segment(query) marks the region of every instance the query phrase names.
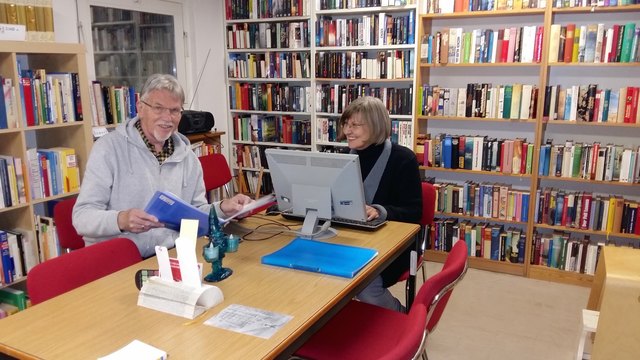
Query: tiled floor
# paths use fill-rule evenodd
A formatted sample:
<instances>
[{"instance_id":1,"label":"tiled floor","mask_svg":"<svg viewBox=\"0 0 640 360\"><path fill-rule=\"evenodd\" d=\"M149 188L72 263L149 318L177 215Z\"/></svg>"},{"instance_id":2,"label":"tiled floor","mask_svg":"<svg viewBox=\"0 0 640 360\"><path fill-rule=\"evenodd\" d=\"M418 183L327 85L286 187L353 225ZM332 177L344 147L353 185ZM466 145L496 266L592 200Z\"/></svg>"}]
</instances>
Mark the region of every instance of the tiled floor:
<instances>
[{"instance_id":1,"label":"tiled floor","mask_svg":"<svg viewBox=\"0 0 640 360\"><path fill-rule=\"evenodd\" d=\"M430 360L454 360L458 359L489 360L515 359L522 360L574 360L580 332L581 311L586 305L590 289L586 287L573 286L478 270L469 269L464 279L455 289L439 324L428 340L427 348ZM442 263L426 263L427 276L440 270ZM404 299L403 287L397 285L392 288L392 292L400 299Z\"/></svg>"}]
</instances>

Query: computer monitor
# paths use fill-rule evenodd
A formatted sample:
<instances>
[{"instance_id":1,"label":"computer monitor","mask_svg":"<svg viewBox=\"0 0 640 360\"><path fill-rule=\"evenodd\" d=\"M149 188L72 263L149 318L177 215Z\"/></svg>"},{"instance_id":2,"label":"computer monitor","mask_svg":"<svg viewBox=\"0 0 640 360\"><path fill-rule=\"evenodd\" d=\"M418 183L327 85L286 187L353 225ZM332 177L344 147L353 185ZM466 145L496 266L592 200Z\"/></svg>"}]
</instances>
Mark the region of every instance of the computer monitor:
<instances>
[{"instance_id":1,"label":"computer monitor","mask_svg":"<svg viewBox=\"0 0 640 360\"><path fill-rule=\"evenodd\" d=\"M279 209L282 212L290 211L292 215L305 216L300 236L305 237L318 237L320 231L318 226L319 220L331 220L333 216L360 221L366 221L365 199L358 155L352 154L314 152L268 148L265 152Z\"/></svg>"}]
</instances>

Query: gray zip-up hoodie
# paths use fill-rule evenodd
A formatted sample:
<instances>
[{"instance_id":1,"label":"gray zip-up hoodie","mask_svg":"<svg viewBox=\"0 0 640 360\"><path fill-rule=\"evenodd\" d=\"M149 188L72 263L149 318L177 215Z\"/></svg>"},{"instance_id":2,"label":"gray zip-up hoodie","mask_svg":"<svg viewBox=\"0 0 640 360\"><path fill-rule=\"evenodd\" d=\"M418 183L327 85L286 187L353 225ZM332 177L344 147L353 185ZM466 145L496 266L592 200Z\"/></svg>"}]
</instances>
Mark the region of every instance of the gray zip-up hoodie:
<instances>
[{"instance_id":1,"label":"gray zip-up hoodie","mask_svg":"<svg viewBox=\"0 0 640 360\"><path fill-rule=\"evenodd\" d=\"M88 245L104 240L117 237L125 237L134 241L143 257L154 255L156 245L172 247L179 234L173 230L162 228L153 229L139 234L121 232L118 226L117 217L120 211L136 208L144 209L148 201L156 191L168 191L208 213L210 209L206 199L201 164L191 149L189 141L184 135L177 133L172 135L175 146L174 153L160 166L156 158L149 150L135 127L137 117L119 126L112 132L97 140L92 149L82 183L80 193L73 211L73 225Z\"/></svg>"}]
</instances>

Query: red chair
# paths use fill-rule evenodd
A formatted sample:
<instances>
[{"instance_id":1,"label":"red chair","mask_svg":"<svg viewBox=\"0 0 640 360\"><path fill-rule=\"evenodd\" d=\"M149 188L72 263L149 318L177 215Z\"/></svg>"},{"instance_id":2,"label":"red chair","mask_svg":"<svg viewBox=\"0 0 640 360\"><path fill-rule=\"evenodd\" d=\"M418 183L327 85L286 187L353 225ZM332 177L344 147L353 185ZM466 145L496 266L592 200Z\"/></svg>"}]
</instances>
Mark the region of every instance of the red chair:
<instances>
[{"instance_id":1,"label":"red chair","mask_svg":"<svg viewBox=\"0 0 640 360\"><path fill-rule=\"evenodd\" d=\"M65 252L67 252L85 247L85 243L81 235L78 234L72 223L72 214L73 208L76 202L76 197L64 199L55 204L53 212L53 217L60 246Z\"/></svg>"},{"instance_id":2,"label":"red chair","mask_svg":"<svg viewBox=\"0 0 640 360\"><path fill-rule=\"evenodd\" d=\"M141 261L142 259L138 249L134 242L125 238L116 238L94 244L38 264L29 271L27 279L27 292L33 305L37 304L64 293Z\"/></svg>"},{"instance_id":3,"label":"red chair","mask_svg":"<svg viewBox=\"0 0 640 360\"><path fill-rule=\"evenodd\" d=\"M422 217L420 221L421 229L420 233L421 237L420 241L421 243L421 252L417 259L417 264L416 268L421 270L423 282L426 280L426 275L423 263L424 259L423 254L426 245L428 241L428 237L430 233L430 228L433 222L435 211L436 191L434 186L430 183L422 181L422 196L423 204ZM397 282L401 282L409 280L410 275L416 275L414 274L410 274L409 268L398 278ZM405 304L408 311L412 301L411 295L407 291ZM412 281L416 281L413 278Z\"/></svg>"},{"instance_id":4,"label":"red chair","mask_svg":"<svg viewBox=\"0 0 640 360\"><path fill-rule=\"evenodd\" d=\"M455 285L463 278L467 268L467 249L465 241L457 241L448 256L441 271L426 280L420 289L408 314L395 311L354 300L350 302L296 351L295 356L307 359L324 360L335 359L366 360L383 359L387 360L416 359L422 355L426 356L426 341L429 335L435 328L444 310Z\"/></svg>"},{"instance_id":5,"label":"red chair","mask_svg":"<svg viewBox=\"0 0 640 360\"><path fill-rule=\"evenodd\" d=\"M216 153L217 154L211 154L199 157L202 167L205 186L207 193L224 186L227 197L231 197L230 182L232 179L232 175L228 164L224 156Z\"/></svg>"}]
</instances>

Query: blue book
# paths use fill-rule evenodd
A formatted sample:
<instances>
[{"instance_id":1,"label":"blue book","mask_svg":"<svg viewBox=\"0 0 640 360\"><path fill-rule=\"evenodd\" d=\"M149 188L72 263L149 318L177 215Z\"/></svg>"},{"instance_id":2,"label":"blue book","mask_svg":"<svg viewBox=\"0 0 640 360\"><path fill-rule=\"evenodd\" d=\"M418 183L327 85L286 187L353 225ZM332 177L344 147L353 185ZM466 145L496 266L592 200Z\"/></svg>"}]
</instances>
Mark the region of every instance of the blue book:
<instances>
[{"instance_id":1,"label":"blue book","mask_svg":"<svg viewBox=\"0 0 640 360\"><path fill-rule=\"evenodd\" d=\"M451 135L446 135L443 140L442 147L442 153L443 167L449 169L452 167L452 139Z\"/></svg>"},{"instance_id":2,"label":"blue book","mask_svg":"<svg viewBox=\"0 0 640 360\"><path fill-rule=\"evenodd\" d=\"M526 222L528 221L529 201L530 196L528 193L522 195L521 214L521 220L522 222Z\"/></svg>"},{"instance_id":3,"label":"blue book","mask_svg":"<svg viewBox=\"0 0 640 360\"><path fill-rule=\"evenodd\" d=\"M2 275L4 279L5 284L11 284L13 281L14 269L13 265L13 261L11 258L8 241L8 237L6 232L0 229L0 259L2 267Z\"/></svg>"},{"instance_id":4,"label":"blue book","mask_svg":"<svg viewBox=\"0 0 640 360\"><path fill-rule=\"evenodd\" d=\"M165 227L180 232L181 219L191 219L198 220L198 236L203 236L209 234L209 223L208 219L209 215L203 211L186 202L170 192L164 191L156 191L148 203L144 210L149 214L156 216L159 221L163 223Z\"/></svg>"},{"instance_id":5,"label":"blue book","mask_svg":"<svg viewBox=\"0 0 640 360\"><path fill-rule=\"evenodd\" d=\"M491 240L490 259L499 261L501 258L501 250L500 235L502 232L502 226L494 225L491 229Z\"/></svg>"},{"instance_id":6,"label":"blue book","mask_svg":"<svg viewBox=\"0 0 640 360\"><path fill-rule=\"evenodd\" d=\"M262 264L272 265L282 267L349 278L353 278L363 267L379 254L375 249L352 246L298 238L295 238L288 244L282 248L270 254L263 256L261 260Z\"/></svg>"}]
</instances>

